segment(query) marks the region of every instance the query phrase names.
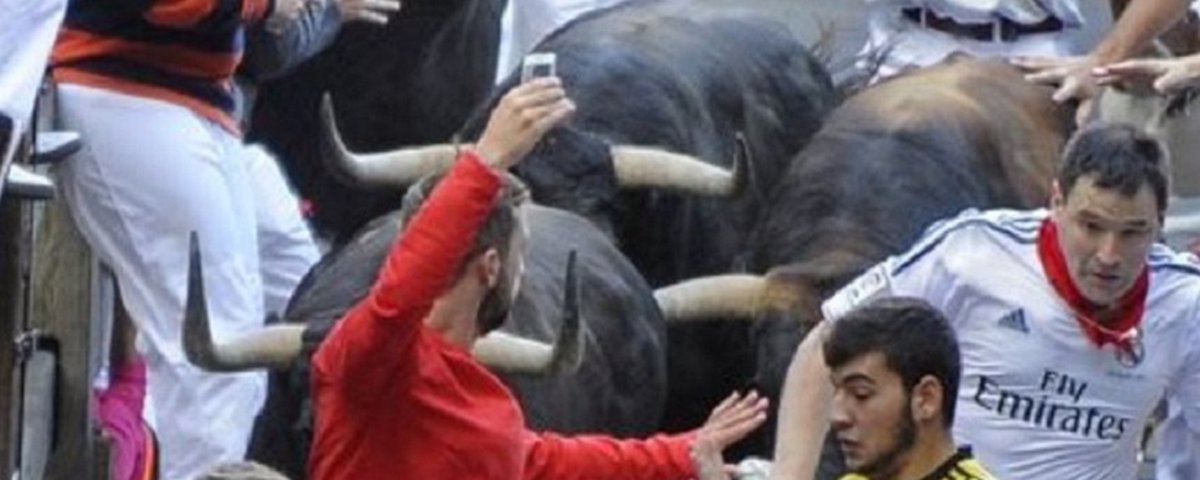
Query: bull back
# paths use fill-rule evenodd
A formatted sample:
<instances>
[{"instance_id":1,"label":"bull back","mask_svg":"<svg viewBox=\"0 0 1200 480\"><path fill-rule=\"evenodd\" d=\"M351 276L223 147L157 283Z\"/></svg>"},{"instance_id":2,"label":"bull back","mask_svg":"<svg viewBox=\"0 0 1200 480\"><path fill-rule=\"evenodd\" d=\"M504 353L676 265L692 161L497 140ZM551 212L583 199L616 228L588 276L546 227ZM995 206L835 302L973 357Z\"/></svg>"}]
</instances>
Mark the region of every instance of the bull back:
<instances>
[{"instance_id":1,"label":"bull back","mask_svg":"<svg viewBox=\"0 0 1200 480\"><path fill-rule=\"evenodd\" d=\"M806 148L800 153L771 196L770 208L752 233L752 269L766 273L768 303L752 330L758 358L756 377L772 396L778 395L792 355L805 333L820 317L820 303L872 265L911 246L927 226L967 208L1029 208L1044 204L1049 198L1049 187L1071 125L1070 112L1051 101L1048 89L1025 82L1019 72L1005 64L974 60L959 60L944 65L916 71L864 90L834 111Z\"/></svg>"}]
</instances>

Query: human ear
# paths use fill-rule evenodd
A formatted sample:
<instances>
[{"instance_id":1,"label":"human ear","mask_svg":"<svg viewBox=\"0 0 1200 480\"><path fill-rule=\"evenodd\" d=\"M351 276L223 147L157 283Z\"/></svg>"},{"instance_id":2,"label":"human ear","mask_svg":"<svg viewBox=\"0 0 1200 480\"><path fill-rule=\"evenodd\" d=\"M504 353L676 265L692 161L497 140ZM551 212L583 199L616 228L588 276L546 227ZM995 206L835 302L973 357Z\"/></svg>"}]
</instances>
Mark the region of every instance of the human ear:
<instances>
[{"instance_id":1,"label":"human ear","mask_svg":"<svg viewBox=\"0 0 1200 480\"><path fill-rule=\"evenodd\" d=\"M1061 208L1065 205L1065 199L1058 180L1057 179L1052 181L1051 189L1050 208L1057 210Z\"/></svg>"},{"instance_id":2,"label":"human ear","mask_svg":"<svg viewBox=\"0 0 1200 480\"><path fill-rule=\"evenodd\" d=\"M497 248L489 248L479 255L477 262L477 267L479 274L480 281L489 288L495 287L499 282L503 262Z\"/></svg>"},{"instance_id":3,"label":"human ear","mask_svg":"<svg viewBox=\"0 0 1200 480\"><path fill-rule=\"evenodd\" d=\"M914 387L911 396L911 408L914 419L921 421L929 421L940 415L939 413L945 393L941 384L937 379L930 375L926 375L921 378Z\"/></svg>"}]
</instances>

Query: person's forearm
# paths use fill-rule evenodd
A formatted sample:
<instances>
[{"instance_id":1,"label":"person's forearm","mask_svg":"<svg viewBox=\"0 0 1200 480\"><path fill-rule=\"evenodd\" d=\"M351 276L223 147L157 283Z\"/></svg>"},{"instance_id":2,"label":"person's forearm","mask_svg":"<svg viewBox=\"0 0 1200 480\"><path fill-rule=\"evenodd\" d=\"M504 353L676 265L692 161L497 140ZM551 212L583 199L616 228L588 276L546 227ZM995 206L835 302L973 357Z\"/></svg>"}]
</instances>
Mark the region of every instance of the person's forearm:
<instances>
[{"instance_id":1,"label":"person's forearm","mask_svg":"<svg viewBox=\"0 0 1200 480\"><path fill-rule=\"evenodd\" d=\"M536 480L562 478L571 478L579 480L623 479L642 480L681 480L695 478L696 472L687 449L695 437L695 432L676 434L660 434L644 439L618 439L603 435L579 435L567 437L551 433L539 433L527 432L525 440L528 445L524 480Z\"/></svg>"},{"instance_id":2,"label":"person's forearm","mask_svg":"<svg viewBox=\"0 0 1200 480\"><path fill-rule=\"evenodd\" d=\"M332 0L311 0L306 6L299 16L284 26L282 31L270 31L263 25L258 25L247 33L247 46L241 69L259 82L275 79L290 73L293 69L319 53L331 44L340 30L341 20L337 7Z\"/></svg>"},{"instance_id":3,"label":"person's forearm","mask_svg":"<svg viewBox=\"0 0 1200 480\"><path fill-rule=\"evenodd\" d=\"M1116 22L1110 31L1091 53L1102 65L1123 60L1134 56L1149 44L1152 40L1165 31L1186 13L1191 0L1132 0Z\"/></svg>"},{"instance_id":4,"label":"person's forearm","mask_svg":"<svg viewBox=\"0 0 1200 480\"><path fill-rule=\"evenodd\" d=\"M779 416L774 456L775 460L771 476L772 480L807 480L813 477L816 470L828 424L828 412L833 392L829 380L829 373L821 354L821 346L827 324L823 322L810 332L798 349L789 367L779 403Z\"/></svg>"}]
</instances>

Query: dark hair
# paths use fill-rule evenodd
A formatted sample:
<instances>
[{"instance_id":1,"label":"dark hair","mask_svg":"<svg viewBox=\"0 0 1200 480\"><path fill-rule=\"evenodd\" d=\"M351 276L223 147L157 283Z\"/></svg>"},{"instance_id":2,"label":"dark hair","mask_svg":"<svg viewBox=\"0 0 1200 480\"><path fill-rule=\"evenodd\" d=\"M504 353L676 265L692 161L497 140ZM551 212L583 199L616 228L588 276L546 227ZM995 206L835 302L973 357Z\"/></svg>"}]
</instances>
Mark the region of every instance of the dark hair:
<instances>
[{"instance_id":1,"label":"dark hair","mask_svg":"<svg viewBox=\"0 0 1200 480\"><path fill-rule=\"evenodd\" d=\"M456 268L454 277L456 281L464 272L469 261L490 248L496 248L501 259L506 262L510 253L513 234L518 225L518 208L529 199L528 188L516 177L507 173L502 176L502 184L499 196L481 227L470 249ZM433 190L441 181L445 173L427 176L411 186L404 197L400 215L401 225L406 225L411 218L425 202Z\"/></svg>"},{"instance_id":2,"label":"dark hair","mask_svg":"<svg viewBox=\"0 0 1200 480\"><path fill-rule=\"evenodd\" d=\"M1078 131L1067 145L1064 155L1064 160L1057 177L1063 196L1068 196L1079 178L1092 174L1096 186L1105 189L1114 189L1126 196L1133 197L1143 185L1149 184L1154 194L1160 216L1166 211L1168 192L1168 152L1159 139L1138 127L1126 124L1101 123Z\"/></svg>"},{"instance_id":3,"label":"dark hair","mask_svg":"<svg viewBox=\"0 0 1200 480\"><path fill-rule=\"evenodd\" d=\"M865 355L877 352L883 355L889 368L900 376L906 391L911 392L921 378L927 375L932 376L940 382L943 388L942 416L945 423L944 428L949 429L953 422L961 372L959 348L954 332L941 312L923 300L905 297L884 297L861 305L833 322L829 336L823 346L825 363L833 370Z\"/></svg>"}]
</instances>

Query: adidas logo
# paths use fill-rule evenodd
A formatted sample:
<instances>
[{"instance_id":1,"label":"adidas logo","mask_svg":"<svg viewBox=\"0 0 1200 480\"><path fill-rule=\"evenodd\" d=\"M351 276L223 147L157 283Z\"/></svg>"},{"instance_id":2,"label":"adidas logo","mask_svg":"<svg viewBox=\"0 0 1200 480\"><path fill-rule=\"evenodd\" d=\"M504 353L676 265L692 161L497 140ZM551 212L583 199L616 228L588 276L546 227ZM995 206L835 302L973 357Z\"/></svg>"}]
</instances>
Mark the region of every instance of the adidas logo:
<instances>
[{"instance_id":1,"label":"adidas logo","mask_svg":"<svg viewBox=\"0 0 1200 480\"><path fill-rule=\"evenodd\" d=\"M997 323L1002 327L1022 332L1023 333L1029 333L1029 329L1027 325L1023 309L1016 309L1000 318Z\"/></svg>"}]
</instances>

